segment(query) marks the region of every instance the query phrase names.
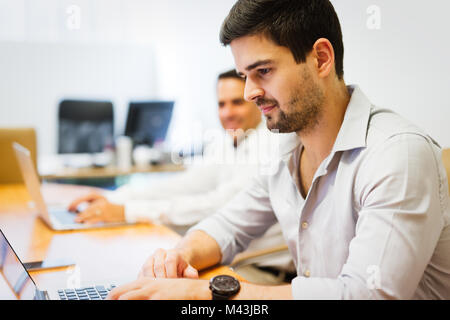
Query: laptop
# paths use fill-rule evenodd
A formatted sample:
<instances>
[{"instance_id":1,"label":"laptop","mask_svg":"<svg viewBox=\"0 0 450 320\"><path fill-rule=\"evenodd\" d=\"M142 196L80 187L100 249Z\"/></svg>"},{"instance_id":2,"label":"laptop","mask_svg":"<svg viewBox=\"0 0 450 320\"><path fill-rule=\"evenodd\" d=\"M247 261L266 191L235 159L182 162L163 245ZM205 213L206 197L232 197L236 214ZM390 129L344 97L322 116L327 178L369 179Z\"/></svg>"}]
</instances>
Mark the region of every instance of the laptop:
<instances>
[{"instance_id":1,"label":"laptop","mask_svg":"<svg viewBox=\"0 0 450 320\"><path fill-rule=\"evenodd\" d=\"M115 227L134 224L136 223L122 222L112 223L108 222L93 224L86 224L75 222L77 214L64 207L47 206L42 195L40 188L40 182L36 171L30 156L29 150L14 141L13 146L26 187L38 211L39 217L53 230L57 231L74 230L91 229Z\"/></svg>"},{"instance_id":2,"label":"laptop","mask_svg":"<svg viewBox=\"0 0 450 320\"><path fill-rule=\"evenodd\" d=\"M0 229L0 272L18 300L104 300L108 294L116 285L101 285L79 288L74 288L55 290L39 290L36 284L29 274L2 231Z\"/></svg>"}]
</instances>

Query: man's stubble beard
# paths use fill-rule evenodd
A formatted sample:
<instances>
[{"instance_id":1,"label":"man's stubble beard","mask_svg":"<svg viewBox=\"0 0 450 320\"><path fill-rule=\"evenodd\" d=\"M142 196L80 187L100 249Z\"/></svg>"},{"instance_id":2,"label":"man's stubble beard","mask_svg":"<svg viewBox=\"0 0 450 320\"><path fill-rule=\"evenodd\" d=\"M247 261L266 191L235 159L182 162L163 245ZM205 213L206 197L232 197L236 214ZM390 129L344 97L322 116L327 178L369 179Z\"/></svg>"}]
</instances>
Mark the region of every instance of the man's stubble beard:
<instances>
[{"instance_id":1,"label":"man's stubble beard","mask_svg":"<svg viewBox=\"0 0 450 320\"><path fill-rule=\"evenodd\" d=\"M317 125L322 114L324 101L324 95L321 89L313 80L309 72L306 70L302 73L303 82L299 87L294 89L289 101L286 106L286 112L281 109L278 103L278 120L268 114L267 119L267 126L269 130L275 130L281 133L291 133L289 132L305 133L311 131Z\"/></svg>"}]
</instances>

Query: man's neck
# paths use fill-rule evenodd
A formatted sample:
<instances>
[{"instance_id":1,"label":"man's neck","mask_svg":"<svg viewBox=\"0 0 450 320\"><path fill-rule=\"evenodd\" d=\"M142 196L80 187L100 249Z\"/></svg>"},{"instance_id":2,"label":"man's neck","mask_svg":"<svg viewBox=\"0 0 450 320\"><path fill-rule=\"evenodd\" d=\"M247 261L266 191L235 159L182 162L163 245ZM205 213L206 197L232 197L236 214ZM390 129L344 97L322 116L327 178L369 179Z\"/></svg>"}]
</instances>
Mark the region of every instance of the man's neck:
<instances>
[{"instance_id":1,"label":"man's neck","mask_svg":"<svg viewBox=\"0 0 450 320\"><path fill-rule=\"evenodd\" d=\"M338 87L327 95L325 101L322 115L315 127L305 132L297 132L297 134L301 139L304 149L304 155L312 166L317 168L320 164L330 153L332 149L342 124L348 104L350 100L350 95L344 82L342 80Z\"/></svg>"},{"instance_id":2,"label":"man's neck","mask_svg":"<svg viewBox=\"0 0 450 320\"><path fill-rule=\"evenodd\" d=\"M236 134L231 136L232 138L234 147L237 148L242 141L246 138L251 131L253 131L257 130L262 121L261 119L253 128L247 129L247 131L236 131Z\"/></svg>"}]
</instances>

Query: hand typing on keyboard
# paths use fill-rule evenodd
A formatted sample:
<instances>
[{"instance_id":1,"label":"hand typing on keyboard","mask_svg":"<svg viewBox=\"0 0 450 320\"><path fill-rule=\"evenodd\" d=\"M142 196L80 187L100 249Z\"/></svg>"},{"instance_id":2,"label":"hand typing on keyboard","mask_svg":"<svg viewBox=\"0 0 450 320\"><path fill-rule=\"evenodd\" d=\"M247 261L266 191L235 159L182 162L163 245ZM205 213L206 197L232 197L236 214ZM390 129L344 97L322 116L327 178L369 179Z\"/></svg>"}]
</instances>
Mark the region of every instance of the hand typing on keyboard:
<instances>
[{"instance_id":1,"label":"hand typing on keyboard","mask_svg":"<svg viewBox=\"0 0 450 320\"><path fill-rule=\"evenodd\" d=\"M96 193L91 193L87 195L79 198L75 200L69 205L68 210L73 212L77 212L78 216L76 217L75 221L79 223L89 223L93 224L103 222L125 222L125 210L123 205L117 205L109 202L105 197L100 194Z\"/></svg>"}]
</instances>

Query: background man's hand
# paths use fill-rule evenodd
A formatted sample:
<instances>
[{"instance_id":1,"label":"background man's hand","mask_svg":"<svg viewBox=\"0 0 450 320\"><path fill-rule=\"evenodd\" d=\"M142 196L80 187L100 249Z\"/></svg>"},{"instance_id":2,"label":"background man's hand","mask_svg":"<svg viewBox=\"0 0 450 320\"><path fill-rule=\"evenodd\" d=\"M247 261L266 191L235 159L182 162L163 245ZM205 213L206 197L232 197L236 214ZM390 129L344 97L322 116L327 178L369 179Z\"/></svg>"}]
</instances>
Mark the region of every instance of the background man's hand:
<instances>
[{"instance_id":1,"label":"background man's hand","mask_svg":"<svg viewBox=\"0 0 450 320\"><path fill-rule=\"evenodd\" d=\"M69 210L75 212L78 206L82 203L90 203L89 207L80 213L78 215L75 220L76 222L83 223L89 223L93 224L101 222L123 222L125 219L125 213L124 206L110 203L105 197L97 193L91 193L86 196L78 198L69 205Z\"/></svg>"},{"instance_id":2,"label":"background man's hand","mask_svg":"<svg viewBox=\"0 0 450 320\"><path fill-rule=\"evenodd\" d=\"M198 271L188 263L188 259L182 255L180 251L176 249L166 250L162 249L158 249L153 255L149 257L142 268L138 278L140 279L148 277L153 278L185 278L198 279Z\"/></svg>"}]
</instances>

